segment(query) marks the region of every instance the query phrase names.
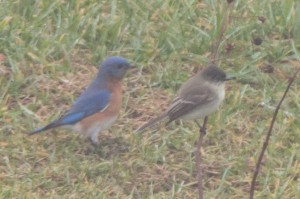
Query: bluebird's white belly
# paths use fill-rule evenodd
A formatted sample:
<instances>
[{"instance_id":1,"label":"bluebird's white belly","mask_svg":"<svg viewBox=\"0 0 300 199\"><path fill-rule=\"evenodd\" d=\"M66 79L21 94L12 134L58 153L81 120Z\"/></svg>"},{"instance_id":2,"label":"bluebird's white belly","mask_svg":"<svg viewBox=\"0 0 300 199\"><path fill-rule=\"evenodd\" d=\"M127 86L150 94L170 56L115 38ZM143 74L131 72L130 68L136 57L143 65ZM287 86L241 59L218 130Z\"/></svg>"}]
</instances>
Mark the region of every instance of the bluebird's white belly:
<instances>
[{"instance_id":1,"label":"bluebird's white belly","mask_svg":"<svg viewBox=\"0 0 300 199\"><path fill-rule=\"evenodd\" d=\"M96 144L98 143L98 135L100 132L110 128L117 118L117 116L114 116L104 120L104 119L96 121L91 125L87 128L83 128L83 125L79 122L72 126L67 126L69 127L73 130L78 132L85 136L86 137L90 138L93 143Z\"/></svg>"}]
</instances>

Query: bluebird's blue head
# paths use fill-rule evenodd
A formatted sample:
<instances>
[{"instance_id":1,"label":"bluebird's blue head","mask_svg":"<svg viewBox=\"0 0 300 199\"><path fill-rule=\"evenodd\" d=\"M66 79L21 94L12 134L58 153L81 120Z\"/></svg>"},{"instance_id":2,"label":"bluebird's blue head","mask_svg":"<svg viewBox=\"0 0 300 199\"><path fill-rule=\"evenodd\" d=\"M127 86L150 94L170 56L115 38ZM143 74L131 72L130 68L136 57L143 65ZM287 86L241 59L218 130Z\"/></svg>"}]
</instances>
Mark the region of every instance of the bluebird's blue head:
<instances>
[{"instance_id":1,"label":"bluebird's blue head","mask_svg":"<svg viewBox=\"0 0 300 199\"><path fill-rule=\"evenodd\" d=\"M107 75L120 79L122 79L126 73L126 72L131 66L127 60L121 57L115 56L114 56L107 58L100 66L100 73L103 75Z\"/></svg>"}]
</instances>

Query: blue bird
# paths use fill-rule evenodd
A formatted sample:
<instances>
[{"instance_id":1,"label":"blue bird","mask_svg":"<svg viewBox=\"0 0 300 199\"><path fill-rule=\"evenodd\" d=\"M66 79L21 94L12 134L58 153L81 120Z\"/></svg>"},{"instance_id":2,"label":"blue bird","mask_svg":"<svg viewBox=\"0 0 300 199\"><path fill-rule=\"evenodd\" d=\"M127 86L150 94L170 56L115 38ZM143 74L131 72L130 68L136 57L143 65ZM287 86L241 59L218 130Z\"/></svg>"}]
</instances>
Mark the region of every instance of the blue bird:
<instances>
[{"instance_id":1,"label":"blue bird","mask_svg":"<svg viewBox=\"0 0 300 199\"><path fill-rule=\"evenodd\" d=\"M53 128L62 127L70 128L75 131L81 133L84 137L89 138L93 145L98 145L98 134L102 131L110 128L117 118L121 108L122 100L122 88L121 81L125 75L128 69L132 67L127 60L121 57L114 56L106 59L100 66L100 70L96 77L84 92L77 99L69 111L58 119L45 126L46 127L39 128L29 134L30 135L36 134Z\"/></svg>"}]
</instances>

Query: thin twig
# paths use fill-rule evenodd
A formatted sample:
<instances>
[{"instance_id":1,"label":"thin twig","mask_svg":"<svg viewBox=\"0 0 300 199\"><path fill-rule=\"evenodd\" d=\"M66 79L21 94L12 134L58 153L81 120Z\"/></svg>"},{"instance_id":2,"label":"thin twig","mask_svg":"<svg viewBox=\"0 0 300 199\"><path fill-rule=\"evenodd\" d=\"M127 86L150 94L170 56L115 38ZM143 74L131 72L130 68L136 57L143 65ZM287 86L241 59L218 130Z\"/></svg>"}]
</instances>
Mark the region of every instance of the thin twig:
<instances>
[{"instance_id":1,"label":"thin twig","mask_svg":"<svg viewBox=\"0 0 300 199\"><path fill-rule=\"evenodd\" d=\"M197 146L195 154L196 167L197 171L198 189L198 197L199 199L203 199L203 191L202 162L202 158L201 149L203 141L203 139L206 133L206 127L208 119L208 117L206 116L203 123L202 128L196 120L196 122L200 129L199 132L199 138L197 142ZM228 5L225 9L226 10L223 23L219 34L216 41L212 47L212 51L210 59L210 63L213 64L216 62L217 58L218 51L225 32L227 28L227 25L231 22L231 18L230 13L231 13L234 6L234 1L226 1L228 2L227 6Z\"/></svg>"},{"instance_id":2,"label":"thin twig","mask_svg":"<svg viewBox=\"0 0 300 199\"><path fill-rule=\"evenodd\" d=\"M199 138L197 142L197 146L195 154L196 166L197 171L198 189L198 197L199 199L203 199L203 186L202 169L202 164L201 149L203 141L203 139L206 133L206 127L208 118L207 115L204 119L204 121L202 127L197 123L200 129L199 130Z\"/></svg>"},{"instance_id":3,"label":"thin twig","mask_svg":"<svg viewBox=\"0 0 300 199\"><path fill-rule=\"evenodd\" d=\"M231 17L230 13L231 13L234 6L234 3L232 2L229 3L225 5L227 5L225 14L223 23L222 24L220 31L220 33L217 38L216 42L213 44L212 49L212 53L210 59L210 63L215 64L216 60L217 60L217 56L219 48L225 32L229 23L231 22Z\"/></svg>"},{"instance_id":4,"label":"thin twig","mask_svg":"<svg viewBox=\"0 0 300 199\"><path fill-rule=\"evenodd\" d=\"M268 131L263 144L262 149L257 162L255 170L253 176L250 189L250 199L253 199L254 195L256 179L258 175L260 168L261 163L266 149L268 145L271 134L276 118L281 105L287 94L292 84L296 77L296 76L300 70L300 67L289 81L289 83L281 99L276 108Z\"/></svg>"}]
</instances>

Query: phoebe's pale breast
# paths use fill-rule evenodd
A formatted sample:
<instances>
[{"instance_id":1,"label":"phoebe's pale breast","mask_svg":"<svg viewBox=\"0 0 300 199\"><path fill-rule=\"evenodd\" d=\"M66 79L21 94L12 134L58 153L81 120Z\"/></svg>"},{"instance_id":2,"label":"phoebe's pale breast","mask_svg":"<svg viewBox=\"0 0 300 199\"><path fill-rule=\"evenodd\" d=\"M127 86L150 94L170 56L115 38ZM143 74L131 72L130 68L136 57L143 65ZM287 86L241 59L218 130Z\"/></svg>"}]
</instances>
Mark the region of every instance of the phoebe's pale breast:
<instances>
[{"instance_id":1,"label":"phoebe's pale breast","mask_svg":"<svg viewBox=\"0 0 300 199\"><path fill-rule=\"evenodd\" d=\"M182 116L180 119L187 120L193 120L202 118L208 115L217 110L223 100L224 100L225 96L225 89L224 84L221 84L217 85L213 85L212 88L217 94L215 98L207 104L199 106L197 109L197 107L189 113Z\"/></svg>"}]
</instances>

